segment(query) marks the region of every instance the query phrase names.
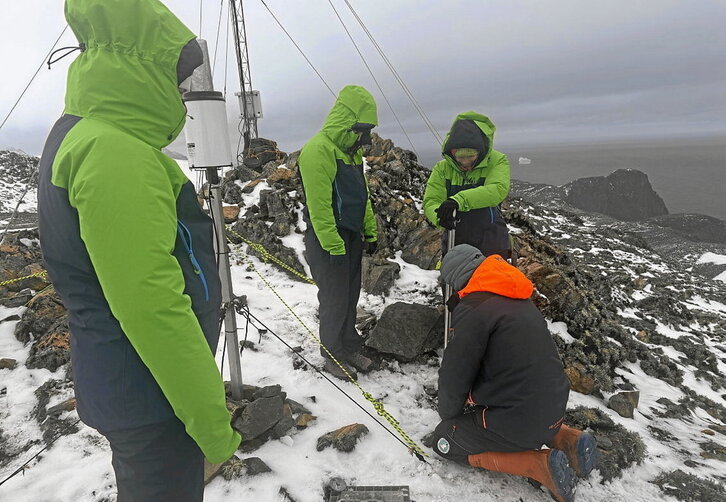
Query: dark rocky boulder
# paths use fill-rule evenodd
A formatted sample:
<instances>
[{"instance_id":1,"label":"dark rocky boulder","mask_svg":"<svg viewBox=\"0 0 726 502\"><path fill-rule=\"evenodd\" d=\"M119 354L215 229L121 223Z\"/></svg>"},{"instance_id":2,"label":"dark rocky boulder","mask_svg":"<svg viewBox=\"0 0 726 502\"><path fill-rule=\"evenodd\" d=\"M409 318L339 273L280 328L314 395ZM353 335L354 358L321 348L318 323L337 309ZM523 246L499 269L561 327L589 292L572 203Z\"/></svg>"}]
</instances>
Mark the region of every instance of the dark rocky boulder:
<instances>
[{"instance_id":1,"label":"dark rocky boulder","mask_svg":"<svg viewBox=\"0 0 726 502\"><path fill-rule=\"evenodd\" d=\"M41 290L49 285L47 277L43 276L26 277L37 274L43 271L41 254L38 242L38 230L26 230L18 232L7 232L0 247L0 282L13 281L0 286L0 303L10 306L12 302L11 298L24 289Z\"/></svg>"},{"instance_id":2,"label":"dark rocky boulder","mask_svg":"<svg viewBox=\"0 0 726 502\"><path fill-rule=\"evenodd\" d=\"M279 439L305 427L307 423L316 418L309 415L310 411L301 404L287 398L286 392L282 391L281 386L277 384L260 387L252 385L243 384L240 401L233 400L229 395L231 388L229 382L225 382L225 389L227 393L227 408L230 413L232 425L244 437L239 450L246 452L255 450L271 439Z\"/></svg>"},{"instance_id":3,"label":"dark rocky boulder","mask_svg":"<svg viewBox=\"0 0 726 502\"><path fill-rule=\"evenodd\" d=\"M227 204L240 204L243 199L242 187L237 184L233 183L227 183L222 186L223 198L223 202Z\"/></svg>"},{"instance_id":4,"label":"dark rocky boulder","mask_svg":"<svg viewBox=\"0 0 726 502\"><path fill-rule=\"evenodd\" d=\"M264 165L272 161L284 161L285 153L279 150L275 141L263 138L254 138L250 140L248 147L245 150L245 158L253 157L259 159L262 165Z\"/></svg>"},{"instance_id":5,"label":"dark rocky boulder","mask_svg":"<svg viewBox=\"0 0 726 502\"><path fill-rule=\"evenodd\" d=\"M76 421L71 418L61 419L59 417L60 413L50 413L53 408L48 406L50 402L55 396L65 393L68 389L72 388L72 382L67 378L62 380L52 379L47 381L36 389L34 392L37 401L35 406L31 412L31 416L36 419L43 433L42 437L45 443L49 446L60 435L70 434L78 432L79 428L73 423Z\"/></svg>"},{"instance_id":6,"label":"dark rocky boulder","mask_svg":"<svg viewBox=\"0 0 726 502\"><path fill-rule=\"evenodd\" d=\"M370 257L364 256L362 263L362 289L368 293L375 295L387 295L398 276L400 271L400 267L397 263L390 261L378 256Z\"/></svg>"},{"instance_id":7,"label":"dark rocky boulder","mask_svg":"<svg viewBox=\"0 0 726 502\"><path fill-rule=\"evenodd\" d=\"M427 352L435 349L443 344L443 316L437 309L424 305L412 304L397 302L386 308L365 343L366 346L383 354L392 356L402 361L410 361Z\"/></svg>"},{"instance_id":8,"label":"dark rocky boulder","mask_svg":"<svg viewBox=\"0 0 726 502\"><path fill-rule=\"evenodd\" d=\"M67 313L54 323L43 336L38 339L31 347L30 354L26 362L27 368L46 368L51 371L55 371L60 367L70 361L71 357L70 342L70 332L68 323Z\"/></svg>"},{"instance_id":9,"label":"dark rocky boulder","mask_svg":"<svg viewBox=\"0 0 726 502\"><path fill-rule=\"evenodd\" d=\"M320 451L330 446L342 452L351 452L357 443L361 438L369 433L368 429L364 424L355 424L348 425L334 431L329 432L318 438L316 449Z\"/></svg>"},{"instance_id":10,"label":"dark rocky boulder","mask_svg":"<svg viewBox=\"0 0 726 502\"><path fill-rule=\"evenodd\" d=\"M240 220L232 226L233 232L230 232L229 237L230 241L235 244L239 244L243 242L236 234L240 235L252 242L261 244L266 251L278 258L297 272L304 275L305 271L303 265L301 264L295 251L285 246L277 235L271 231L265 220L258 214L252 214ZM264 261L268 260L264 253L254 247L250 247L248 252ZM288 272L291 278L296 279L300 279L296 275Z\"/></svg>"},{"instance_id":11,"label":"dark rocky boulder","mask_svg":"<svg viewBox=\"0 0 726 502\"><path fill-rule=\"evenodd\" d=\"M24 312L21 321L15 326L15 335L18 340L25 343L39 339L48 332L49 329L57 323L57 321L65 316L66 312L61 300L54 291L35 296L28 306L28 309Z\"/></svg>"},{"instance_id":12,"label":"dark rocky boulder","mask_svg":"<svg viewBox=\"0 0 726 502\"><path fill-rule=\"evenodd\" d=\"M258 457L251 457L245 459L242 461L246 470L246 474L252 476L264 473L272 472L271 468L263 461Z\"/></svg>"},{"instance_id":13,"label":"dark rocky boulder","mask_svg":"<svg viewBox=\"0 0 726 502\"><path fill-rule=\"evenodd\" d=\"M0 358L0 369L8 369L12 370L16 368L17 366L17 360L10 358Z\"/></svg>"},{"instance_id":14,"label":"dark rocky boulder","mask_svg":"<svg viewBox=\"0 0 726 502\"><path fill-rule=\"evenodd\" d=\"M264 219L273 221L270 227L273 233L279 237L283 237L290 234L290 228L296 220L296 216L294 212L294 202L285 191L262 190L260 193L259 210L259 216Z\"/></svg>"},{"instance_id":15,"label":"dark rocky boulder","mask_svg":"<svg viewBox=\"0 0 726 502\"><path fill-rule=\"evenodd\" d=\"M261 436L272 429L284 416L284 403L280 396L261 398L257 399L246 406L239 417L234 423L235 429L239 431L247 441L251 441Z\"/></svg>"},{"instance_id":16,"label":"dark rocky boulder","mask_svg":"<svg viewBox=\"0 0 726 502\"><path fill-rule=\"evenodd\" d=\"M662 199L652 188L646 174L640 171L631 169L619 169L605 177L591 177L578 179L564 186L566 202L586 211L602 213L620 220L635 221L657 216L669 214Z\"/></svg>"},{"instance_id":17,"label":"dark rocky boulder","mask_svg":"<svg viewBox=\"0 0 726 502\"><path fill-rule=\"evenodd\" d=\"M393 256L397 250L403 251L401 257L407 262L425 269L434 269L440 257L440 243L441 231L434 228L427 220L419 209L429 172L425 167L418 163L416 157L413 153L394 146L392 142L372 134L373 143L365 151L367 162L370 168L368 174L368 183L374 212L377 216L379 237L382 237L379 247L386 256Z\"/></svg>"},{"instance_id":18,"label":"dark rocky boulder","mask_svg":"<svg viewBox=\"0 0 726 502\"><path fill-rule=\"evenodd\" d=\"M624 391L611 396L608 402L608 407L614 410L621 416L627 418L633 418L635 409L637 408L639 401L639 391Z\"/></svg>"}]
</instances>

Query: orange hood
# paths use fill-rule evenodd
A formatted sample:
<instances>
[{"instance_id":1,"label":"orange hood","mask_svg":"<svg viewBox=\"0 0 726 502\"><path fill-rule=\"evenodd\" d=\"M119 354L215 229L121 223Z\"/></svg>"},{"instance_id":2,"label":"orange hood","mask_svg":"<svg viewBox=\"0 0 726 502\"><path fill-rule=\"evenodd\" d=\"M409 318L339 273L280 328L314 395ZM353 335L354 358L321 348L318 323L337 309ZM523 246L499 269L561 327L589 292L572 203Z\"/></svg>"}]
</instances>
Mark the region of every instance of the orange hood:
<instances>
[{"instance_id":1,"label":"orange hood","mask_svg":"<svg viewBox=\"0 0 726 502\"><path fill-rule=\"evenodd\" d=\"M516 299L526 299L530 297L534 289L532 282L521 272L497 254L488 256L475 270L466 286L458 292L460 298L475 292L488 292Z\"/></svg>"}]
</instances>

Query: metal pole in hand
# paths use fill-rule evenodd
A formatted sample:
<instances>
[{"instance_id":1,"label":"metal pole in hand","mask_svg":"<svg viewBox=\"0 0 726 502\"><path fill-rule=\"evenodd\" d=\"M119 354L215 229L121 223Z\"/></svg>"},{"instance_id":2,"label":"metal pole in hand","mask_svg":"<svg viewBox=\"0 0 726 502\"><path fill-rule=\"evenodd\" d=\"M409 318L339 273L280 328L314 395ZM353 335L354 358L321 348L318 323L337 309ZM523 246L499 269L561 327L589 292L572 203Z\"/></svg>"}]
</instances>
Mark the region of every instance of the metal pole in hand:
<instances>
[{"instance_id":1,"label":"metal pole in hand","mask_svg":"<svg viewBox=\"0 0 726 502\"><path fill-rule=\"evenodd\" d=\"M444 348L447 349L449 333L451 328L451 312L448 307L447 303L452 294L452 289L448 282L445 286L445 291L444 306L445 304L444 319L445 323L444 330ZM448 231L447 238L447 252L451 250L454 246L455 238L455 228Z\"/></svg>"}]
</instances>

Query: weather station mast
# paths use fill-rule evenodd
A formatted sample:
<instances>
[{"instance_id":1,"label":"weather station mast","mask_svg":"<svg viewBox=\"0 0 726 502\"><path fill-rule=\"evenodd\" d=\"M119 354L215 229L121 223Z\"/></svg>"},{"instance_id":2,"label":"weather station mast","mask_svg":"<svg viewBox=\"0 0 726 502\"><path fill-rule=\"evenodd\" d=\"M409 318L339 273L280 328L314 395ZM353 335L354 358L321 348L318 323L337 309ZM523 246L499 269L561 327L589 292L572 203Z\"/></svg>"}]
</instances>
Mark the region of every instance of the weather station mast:
<instances>
[{"instance_id":1,"label":"weather station mast","mask_svg":"<svg viewBox=\"0 0 726 502\"><path fill-rule=\"evenodd\" d=\"M263 117L259 90L253 90L251 76L243 4L242 0L230 0L230 6L231 20L235 43L235 48L240 84L240 92L235 94L239 97L239 104L242 121L241 133L243 138L245 151L249 146L250 140L258 137L257 120Z\"/></svg>"},{"instance_id":2,"label":"weather station mast","mask_svg":"<svg viewBox=\"0 0 726 502\"><path fill-rule=\"evenodd\" d=\"M224 94L214 90L212 70L206 41L199 37L198 42L202 50L204 62L180 87L184 88L183 100L187 109L187 122L185 128L187 155L190 169L204 174L207 180L205 196L214 225L215 249L218 256L218 271L221 283L222 297L222 314L229 367L231 394L234 399L242 399L242 383L240 350L236 317L236 309L244 299L234 295L223 211L222 174L225 170L234 168L239 159L232 157ZM245 151L249 148L250 141L258 137L257 119L262 117L261 105L259 92L252 89L243 6L241 0L230 0L230 20L232 24L240 83L239 101L241 116L239 131L243 138Z\"/></svg>"}]
</instances>

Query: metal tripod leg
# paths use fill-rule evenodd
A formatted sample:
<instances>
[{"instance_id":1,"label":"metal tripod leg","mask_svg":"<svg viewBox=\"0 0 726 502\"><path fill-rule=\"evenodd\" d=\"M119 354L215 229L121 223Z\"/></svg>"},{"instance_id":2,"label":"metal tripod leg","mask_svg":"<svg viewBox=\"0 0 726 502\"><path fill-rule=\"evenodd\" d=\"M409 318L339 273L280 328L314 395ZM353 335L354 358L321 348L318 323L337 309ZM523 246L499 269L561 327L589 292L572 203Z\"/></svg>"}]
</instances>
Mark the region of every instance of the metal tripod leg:
<instances>
[{"instance_id":1,"label":"metal tripod leg","mask_svg":"<svg viewBox=\"0 0 726 502\"><path fill-rule=\"evenodd\" d=\"M444 304L445 308L444 315L444 348L446 349L448 342L449 334L451 326L451 313L448 307L447 302L452 294L452 289L450 285L446 283L445 288L445 293ZM455 229L453 229L448 231L447 240L447 252L451 250L454 246L455 238Z\"/></svg>"}]
</instances>

